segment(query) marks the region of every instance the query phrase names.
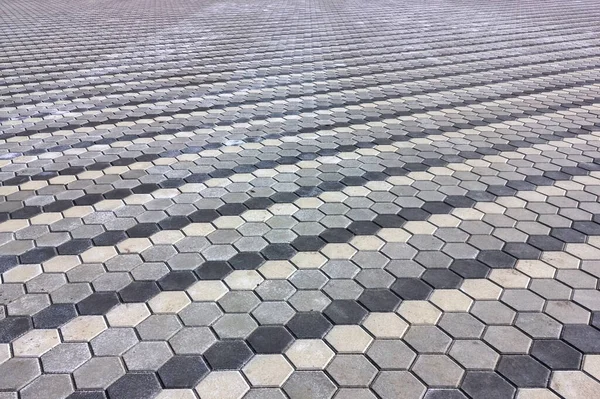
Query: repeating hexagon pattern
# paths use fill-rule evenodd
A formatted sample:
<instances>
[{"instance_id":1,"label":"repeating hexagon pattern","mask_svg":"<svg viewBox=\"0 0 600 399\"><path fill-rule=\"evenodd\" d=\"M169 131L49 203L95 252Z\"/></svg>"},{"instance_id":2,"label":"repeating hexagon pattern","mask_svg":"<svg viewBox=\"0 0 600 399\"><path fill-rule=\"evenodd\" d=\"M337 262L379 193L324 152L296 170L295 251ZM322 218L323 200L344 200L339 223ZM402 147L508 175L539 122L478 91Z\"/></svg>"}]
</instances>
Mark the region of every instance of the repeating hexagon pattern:
<instances>
[{"instance_id":1,"label":"repeating hexagon pattern","mask_svg":"<svg viewBox=\"0 0 600 399\"><path fill-rule=\"evenodd\" d=\"M0 0L0 399L493 399L591 399L600 396L600 10L597 1L405 0Z\"/></svg>"}]
</instances>

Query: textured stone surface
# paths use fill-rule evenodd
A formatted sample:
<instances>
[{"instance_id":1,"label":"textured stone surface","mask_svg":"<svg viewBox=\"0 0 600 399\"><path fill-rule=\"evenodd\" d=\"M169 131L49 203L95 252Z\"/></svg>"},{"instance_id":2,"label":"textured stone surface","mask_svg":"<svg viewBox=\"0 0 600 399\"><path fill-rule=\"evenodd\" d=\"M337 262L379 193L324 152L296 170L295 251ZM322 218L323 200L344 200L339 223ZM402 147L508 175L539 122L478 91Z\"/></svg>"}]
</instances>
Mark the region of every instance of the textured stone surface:
<instances>
[{"instance_id":1,"label":"textured stone surface","mask_svg":"<svg viewBox=\"0 0 600 399\"><path fill-rule=\"evenodd\" d=\"M600 96L600 8L595 1L521 1L515 4L498 0L431 1L235 0L212 1L88 0L0 0L0 319L0 398L89 399L330 399L491 399L592 398L600 389Z\"/></svg>"}]
</instances>

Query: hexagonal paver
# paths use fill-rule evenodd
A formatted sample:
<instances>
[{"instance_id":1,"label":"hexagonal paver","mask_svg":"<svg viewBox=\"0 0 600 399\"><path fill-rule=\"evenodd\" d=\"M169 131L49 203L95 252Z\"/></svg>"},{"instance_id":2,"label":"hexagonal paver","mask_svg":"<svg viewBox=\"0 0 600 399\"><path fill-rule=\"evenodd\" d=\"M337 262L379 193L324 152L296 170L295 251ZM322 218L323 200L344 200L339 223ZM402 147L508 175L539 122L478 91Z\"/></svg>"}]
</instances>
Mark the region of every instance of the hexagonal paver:
<instances>
[{"instance_id":1,"label":"hexagonal paver","mask_svg":"<svg viewBox=\"0 0 600 399\"><path fill-rule=\"evenodd\" d=\"M547 386L550 376L550 370L542 364L530 356L526 355L508 355L502 356L498 364L497 371L518 387L531 388L543 388Z\"/></svg>"},{"instance_id":2,"label":"hexagonal paver","mask_svg":"<svg viewBox=\"0 0 600 399\"><path fill-rule=\"evenodd\" d=\"M372 385L372 389L381 397L385 399L410 399L422 397L425 392L426 388L415 376L408 372L404 371L382 371Z\"/></svg>"},{"instance_id":3,"label":"hexagonal paver","mask_svg":"<svg viewBox=\"0 0 600 399\"><path fill-rule=\"evenodd\" d=\"M204 355L210 367L214 370L225 370L240 369L253 356L252 352L246 343L240 340L227 340L225 341L220 341L211 346L205 353Z\"/></svg>"},{"instance_id":4,"label":"hexagonal paver","mask_svg":"<svg viewBox=\"0 0 600 399\"><path fill-rule=\"evenodd\" d=\"M195 387L200 380L209 373L209 369L204 360L201 356L174 356L161 366L157 373L164 386L167 388L174 389L191 388Z\"/></svg>"},{"instance_id":5,"label":"hexagonal paver","mask_svg":"<svg viewBox=\"0 0 600 399\"><path fill-rule=\"evenodd\" d=\"M176 315L168 314L160 314L156 315L152 315L136 326L136 330L140 335L141 338L145 340L163 340L168 339L181 329L182 327L181 323Z\"/></svg>"},{"instance_id":6,"label":"hexagonal paver","mask_svg":"<svg viewBox=\"0 0 600 399\"><path fill-rule=\"evenodd\" d=\"M18 390L24 387L41 374L41 372L38 360L33 358L12 358L1 364L0 365L0 388L4 390Z\"/></svg>"},{"instance_id":7,"label":"hexagonal paver","mask_svg":"<svg viewBox=\"0 0 600 399\"><path fill-rule=\"evenodd\" d=\"M445 353L451 342L451 338L438 328L434 326L411 326L408 330L404 338L412 347L420 353Z\"/></svg>"},{"instance_id":8,"label":"hexagonal paver","mask_svg":"<svg viewBox=\"0 0 600 399\"><path fill-rule=\"evenodd\" d=\"M297 369L323 369L333 357L334 353L325 342L319 339L298 339L286 350L285 354L296 368Z\"/></svg>"},{"instance_id":9,"label":"hexagonal paver","mask_svg":"<svg viewBox=\"0 0 600 399\"><path fill-rule=\"evenodd\" d=\"M402 340L375 340L368 350L366 354L379 368L392 370L395 369L408 369L416 357L416 355L411 348L406 345Z\"/></svg>"},{"instance_id":10,"label":"hexagonal paver","mask_svg":"<svg viewBox=\"0 0 600 399\"><path fill-rule=\"evenodd\" d=\"M246 364L242 370L244 374L252 386L260 387L261 386L280 386L284 383L294 370L285 358L281 355L256 355Z\"/></svg>"},{"instance_id":11,"label":"hexagonal paver","mask_svg":"<svg viewBox=\"0 0 600 399\"><path fill-rule=\"evenodd\" d=\"M168 326L172 326L172 329L178 328L175 324L175 320L177 320L177 324L180 324L178 320L181 319L181 320L185 326L211 326L223 313L220 309L217 304L206 302L194 302L183 309L178 315L179 317L172 315L167 315L169 322L165 323L157 321L156 326L158 331L158 325L162 326L165 324ZM164 330L155 332L159 334L164 334ZM145 325L142 322L142 325L138 327L138 330ZM154 331L153 327L150 331ZM167 328L167 332L171 330Z\"/></svg>"},{"instance_id":12,"label":"hexagonal paver","mask_svg":"<svg viewBox=\"0 0 600 399\"><path fill-rule=\"evenodd\" d=\"M150 370L154 371L161 367L165 362L171 358L173 354L166 342L155 341L141 341L129 350L123 355L123 359L129 370Z\"/></svg>"},{"instance_id":13,"label":"hexagonal paver","mask_svg":"<svg viewBox=\"0 0 600 399\"><path fill-rule=\"evenodd\" d=\"M560 340L535 340L531 349L531 355L553 370L576 370L580 368L582 360L582 353Z\"/></svg>"},{"instance_id":14,"label":"hexagonal paver","mask_svg":"<svg viewBox=\"0 0 600 399\"><path fill-rule=\"evenodd\" d=\"M463 370L447 356L443 355L420 355L413 366L411 370L429 386L436 387L457 387L463 375Z\"/></svg>"},{"instance_id":15,"label":"hexagonal paver","mask_svg":"<svg viewBox=\"0 0 600 399\"><path fill-rule=\"evenodd\" d=\"M485 326L483 323L468 313L444 313L442 316L438 324L446 333L455 338L478 338L483 334Z\"/></svg>"},{"instance_id":16,"label":"hexagonal paver","mask_svg":"<svg viewBox=\"0 0 600 399\"><path fill-rule=\"evenodd\" d=\"M498 374L491 371L467 371L462 382L461 387L467 394L473 397L487 397L495 394L498 397L512 397L515 393L515 388Z\"/></svg>"},{"instance_id":17,"label":"hexagonal paver","mask_svg":"<svg viewBox=\"0 0 600 399\"><path fill-rule=\"evenodd\" d=\"M247 341L257 353L268 353L272 354L277 353L283 353L288 346L293 342L293 337L288 331L288 330L281 326L261 326L256 329L248 336Z\"/></svg>"},{"instance_id":18,"label":"hexagonal paver","mask_svg":"<svg viewBox=\"0 0 600 399\"><path fill-rule=\"evenodd\" d=\"M84 342L89 341L106 329L107 327L103 317L99 316L80 316L60 328L62 335L64 341L82 341Z\"/></svg>"},{"instance_id":19,"label":"hexagonal paver","mask_svg":"<svg viewBox=\"0 0 600 399\"><path fill-rule=\"evenodd\" d=\"M136 326L150 316L150 312L145 304L121 304L114 308L109 312L106 315L107 320L110 327L134 327Z\"/></svg>"},{"instance_id":20,"label":"hexagonal paver","mask_svg":"<svg viewBox=\"0 0 600 399\"><path fill-rule=\"evenodd\" d=\"M368 386L374 378L377 372L377 370L364 355L339 355L334 358L331 363L327 366L326 370L329 374L339 386L355 387Z\"/></svg>"},{"instance_id":21,"label":"hexagonal paver","mask_svg":"<svg viewBox=\"0 0 600 399\"><path fill-rule=\"evenodd\" d=\"M196 391L202 398L213 399L221 399L228 398L237 399L242 398L249 389L248 385L242 376L240 372L234 371L213 371L196 386Z\"/></svg>"},{"instance_id":22,"label":"hexagonal paver","mask_svg":"<svg viewBox=\"0 0 600 399\"><path fill-rule=\"evenodd\" d=\"M327 399L332 397L336 389L335 385L326 374L320 371L295 371L288 379L282 388L291 399L297 399L305 397L309 397L317 399Z\"/></svg>"},{"instance_id":23,"label":"hexagonal paver","mask_svg":"<svg viewBox=\"0 0 600 399\"><path fill-rule=\"evenodd\" d=\"M322 338L332 327L331 322L324 317L320 312L300 312L295 315L286 325L289 330L298 338L302 339L317 338Z\"/></svg>"},{"instance_id":24,"label":"hexagonal paver","mask_svg":"<svg viewBox=\"0 0 600 399\"><path fill-rule=\"evenodd\" d=\"M403 319L392 313L371 313L364 321L362 324L371 334L378 338L401 338L405 333L408 328L408 324Z\"/></svg>"},{"instance_id":25,"label":"hexagonal paver","mask_svg":"<svg viewBox=\"0 0 600 399\"><path fill-rule=\"evenodd\" d=\"M259 326L250 315L244 314L227 314L223 316L213 324L213 328L219 338L225 339L232 338L245 338Z\"/></svg>"},{"instance_id":26,"label":"hexagonal paver","mask_svg":"<svg viewBox=\"0 0 600 399\"><path fill-rule=\"evenodd\" d=\"M90 342L94 355L99 356L120 356L137 343L138 343L138 339L133 328L112 328L105 331L96 337Z\"/></svg>"},{"instance_id":27,"label":"hexagonal paver","mask_svg":"<svg viewBox=\"0 0 600 399\"><path fill-rule=\"evenodd\" d=\"M365 330L358 326L335 326L325 337L325 339L329 344L333 346L335 350L341 353L364 353L369 345L372 341L372 339L365 331Z\"/></svg>"},{"instance_id":28,"label":"hexagonal paver","mask_svg":"<svg viewBox=\"0 0 600 399\"><path fill-rule=\"evenodd\" d=\"M442 314L440 310L427 301L403 301L398 310L397 311L400 316L412 324L435 324Z\"/></svg>"},{"instance_id":29,"label":"hexagonal paver","mask_svg":"<svg viewBox=\"0 0 600 399\"><path fill-rule=\"evenodd\" d=\"M21 397L26 399L28 398L32 399L38 397L41 392L48 397L57 398L65 398L73 392L74 388L70 377L66 374L49 374L41 376L34 381L21 391Z\"/></svg>"},{"instance_id":30,"label":"hexagonal paver","mask_svg":"<svg viewBox=\"0 0 600 399\"><path fill-rule=\"evenodd\" d=\"M86 343L63 343L58 345L41 357L41 361L45 372L52 373L71 373L77 369L92 357L89 347Z\"/></svg>"},{"instance_id":31,"label":"hexagonal paver","mask_svg":"<svg viewBox=\"0 0 600 399\"><path fill-rule=\"evenodd\" d=\"M186 327L179 330L179 332L169 339L169 343L176 354L202 354L211 346L216 342L216 338L210 329L206 327Z\"/></svg>"},{"instance_id":32,"label":"hexagonal paver","mask_svg":"<svg viewBox=\"0 0 600 399\"><path fill-rule=\"evenodd\" d=\"M97 357L89 360L73 373L75 384L78 389L106 389L120 377L124 375L125 371L119 357Z\"/></svg>"},{"instance_id":33,"label":"hexagonal paver","mask_svg":"<svg viewBox=\"0 0 600 399\"><path fill-rule=\"evenodd\" d=\"M191 303L190 299L185 293L181 292L170 292L166 291L160 293L149 301L148 304L152 311L156 313L178 313L189 304Z\"/></svg>"},{"instance_id":34,"label":"hexagonal paver","mask_svg":"<svg viewBox=\"0 0 600 399\"><path fill-rule=\"evenodd\" d=\"M500 352L503 353L527 353L531 344L531 340L517 329L510 326L490 326L484 334L483 339L489 344Z\"/></svg>"},{"instance_id":35,"label":"hexagonal paver","mask_svg":"<svg viewBox=\"0 0 600 399\"><path fill-rule=\"evenodd\" d=\"M583 373L578 371L556 371L552 376L550 387L559 394L565 396L573 395L576 397L585 397L589 395L594 395L594 394L600 386L600 383Z\"/></svg>"},{"instance_id":36,"label":"hexagonal paver","mask_svg":"<svg viewBox=\"0 0 600 399\"><path fill-rule=\"evenodd\" d=\"M53 330L32 330L12 343L14 356L25 357L34 356L39 357L60 343L60 338L57 330L51 329Z\"/></svg>"},{"instance_id":37,"label":"hexagonal paver","mask_svg":"<svg viewBox=\"0 0 600 399\"><path fill-rule=\"evenodd\" d=\"M488 346L485 342L478 340L458 340L453 343L449 353L451 357L464 367L468 369L494 369L500 357L497 352Z\"/></svg>"},{"instance_id":38,"label":"hexagonal paver","mask_svg":"<svg viewBox=\"0 0 600 399\"><path fill-rule=\"evenodd\" d=\"M107 391L111 398L123 399L126 398L136 398L155 397L160 391L160 385L154 373L131 373L123 376L109 387L108 387Z\"/></svg>"}]
</instances>

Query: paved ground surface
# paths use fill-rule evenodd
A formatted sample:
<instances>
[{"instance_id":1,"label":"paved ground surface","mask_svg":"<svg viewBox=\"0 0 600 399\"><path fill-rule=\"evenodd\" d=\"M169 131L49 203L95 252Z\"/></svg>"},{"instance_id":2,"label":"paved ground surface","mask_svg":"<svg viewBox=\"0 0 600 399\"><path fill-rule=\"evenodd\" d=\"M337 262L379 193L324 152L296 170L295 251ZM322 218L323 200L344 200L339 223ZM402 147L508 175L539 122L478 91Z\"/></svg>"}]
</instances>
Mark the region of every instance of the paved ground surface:
<instances>
[{"instance_id":1,"label":"paved ground surface","mask_svg":"<svg viewBox=\"0 0 600 399\"><path fill-rule=\"evenodd\" d=\"M600 151L600 8L594 0L576 1L224 0L220 1L152 0L0 0L0 399L192 399L321 399L416 399L595 398L600 393Z\"/></svg>"}]
</instances>

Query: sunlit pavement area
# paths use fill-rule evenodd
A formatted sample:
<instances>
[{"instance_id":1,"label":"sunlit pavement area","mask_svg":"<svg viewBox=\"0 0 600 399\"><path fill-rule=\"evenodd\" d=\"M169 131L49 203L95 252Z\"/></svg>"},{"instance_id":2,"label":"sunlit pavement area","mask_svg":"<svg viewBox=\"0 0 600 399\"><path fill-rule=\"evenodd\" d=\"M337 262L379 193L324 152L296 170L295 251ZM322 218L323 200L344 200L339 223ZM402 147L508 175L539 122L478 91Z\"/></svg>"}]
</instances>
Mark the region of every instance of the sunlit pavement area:
<instances>
[{"instance_id":1,"label":"sunlit pavement area","mask_svg":"<svg viewBox=\"0 0 600 399\"><path fill-rule=\"evenodd\" d=\"M591 399L600 396L600 61L600 5L597 1L405 0L0 0L0 399L376 399Z\"/></svg>"}]
</instances>

